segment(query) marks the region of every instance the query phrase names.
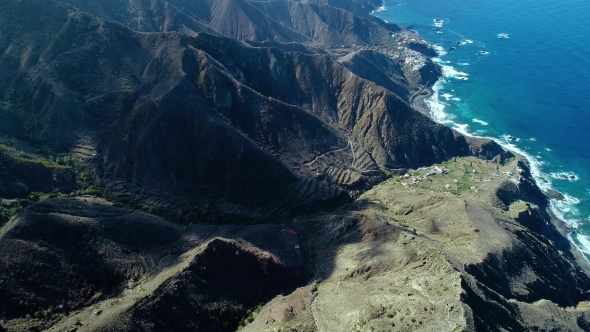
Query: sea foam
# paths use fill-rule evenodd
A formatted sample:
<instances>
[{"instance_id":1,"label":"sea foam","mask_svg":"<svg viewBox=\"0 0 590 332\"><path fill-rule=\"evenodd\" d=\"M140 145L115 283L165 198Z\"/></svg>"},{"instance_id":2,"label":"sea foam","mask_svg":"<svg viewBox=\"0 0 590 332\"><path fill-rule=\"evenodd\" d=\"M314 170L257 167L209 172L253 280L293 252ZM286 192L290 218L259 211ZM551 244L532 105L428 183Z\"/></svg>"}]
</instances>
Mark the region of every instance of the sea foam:
<instances>
[{"instance_id":1,"label":"sea foam","mask_svg":"<svg viewBox=\"0 0 590 332\"><path fill-rule=\"evenodd\" d=\"M454 67L447 65L441 65L442 69L443 76L448 78L452 78L460 80L468 80L468 78L469 74L467 73L456 70Z\"/></svg>"},{"instance_id":2,"label":"sea foam","mask_svg":"<svg viewBox=\"0 0 590 332\"><path fill-rule=\"evenodd\" d=\"M387 10L387 7L385 6L381 6L375 10L374 10L370 13L373 14Z\"/></svg>"},{"instance_id":3,"label":"sea foam","mask_svg":"<svg viewBox=\"0 0 590 332\"><path fill-rule=\"evenodd\" d=\"M447 53L444 47L440 45L432 45L432 48L435 50L439 57L441 57L447 54Z\"/></svg>"},{"instance_id":4,"label":"sea foam","mask_svg":"<svg viewBox=\"0 0 590 332\"><path fill-rule=\"evenodd\" d=\"M478 123L482 125L487 126L489 123L482 120L477 119L473 119L472 122Z\"/></svg>"},{"instance_id":5,"label":"sea foam","mask_svg":"<svg viewBox=\"0 0 590 332\"><path fill-rule=\"evenodd\" d=\"M433 93L428 99L424 99L431 112L432 118L437 122L448 125L460 133L466 135L487 138L494 141L505 149L516 153L524 157L528 162L531 174L538 186L541 190L553 189L553 184L549 179L554 176L542 172L541 167L545 162L528 153L525 149L519 147L515 144L521 139L509 140L507 134L500 138L485 136L485 131L481 130L470 132L470 128L468 124L455 123L453 120L454 116L445 112L445 109L448 105L442 101L456 99L461 100L449 93L445 93L441 92L448 79L468 80L469 74L458 70L450 65L451 61L441 59L447 53L441 45L435 45L434 47L437 51L440 57L432 59L441 66L443 75L436 84L432 87ZM578 199L569 195L564 195L565 199L561 201L554 199L550 199L550 207L553 213L570 228L577 228L580 224L576 218L570 218L567 216L575 216L579 213L575 206L580 202ZM482 125L490 125L486 122L479 119L472 119L472 122L478 123ZM590 254L590 245L587 248ZM482 52L482 54L487 54L487 52Z\"/></svg>"},{"instance_id":6,"label":"sea foam","mask_svg":"<svg viewBox=\"0 0 590 332\"><path fill-rule=\"evenodd\" d=\"M578 233L576 237L581 246L580 248L579 246L580 251L581 251L586 254L590 254L590 237L585 235L580 234Z\"/></svg>"}]
</instances>

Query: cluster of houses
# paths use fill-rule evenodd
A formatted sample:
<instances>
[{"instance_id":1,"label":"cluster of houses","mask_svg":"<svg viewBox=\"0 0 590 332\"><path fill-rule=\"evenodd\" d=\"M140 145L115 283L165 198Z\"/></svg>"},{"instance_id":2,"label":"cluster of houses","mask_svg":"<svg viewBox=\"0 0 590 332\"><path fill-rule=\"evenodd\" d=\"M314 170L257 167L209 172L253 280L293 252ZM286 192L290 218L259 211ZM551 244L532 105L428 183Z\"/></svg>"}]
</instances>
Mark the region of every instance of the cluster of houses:
<instances>
[{"instance_id":1,"label":"cluster of houses","mask_svg":"<svg viewBox=\"0 0 590 332\"><path fill-rule=\"evenodd\" d=\"M443 174L448 173L449 170L445 167L441 166L433 166L435 167L421 168L418 170L427 170L428 172L424 174L426 175L421 176L413 174L411 175L407 173L404 176L404 178L408 179L413 183L417 183L421 182L431 176L433 176L437 174ZM407 186L411 183L409 182L402 182L402 185Z\"/></svg>"},{"instance_id":2,"label":"cluster of houses","mask_svg":"<svg viewBox=\"0 0 590 332\"><path fill-rule=\"evenodd\" d=\"M398 54L391 54L392 58L396 59L399 58L404 64L404 66L410 66L410 68L405 68L413 71L417 71L425 65L426 61L426 56L418 52L407 47L407 43L414 43L418 40L412 35L404 31L404 32L396 34L392 34L392 38L394 38L399 52Z\"/></svg>"}]
</instances>

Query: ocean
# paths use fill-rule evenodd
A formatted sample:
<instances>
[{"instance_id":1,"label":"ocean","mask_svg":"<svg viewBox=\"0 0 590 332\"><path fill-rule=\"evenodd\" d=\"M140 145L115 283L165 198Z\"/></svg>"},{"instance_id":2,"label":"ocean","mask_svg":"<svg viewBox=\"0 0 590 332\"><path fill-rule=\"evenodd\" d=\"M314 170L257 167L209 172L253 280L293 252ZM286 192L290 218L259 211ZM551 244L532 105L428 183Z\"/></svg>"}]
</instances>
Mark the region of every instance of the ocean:
<instances>
[{"instance_id":1,"label":"ocean","mask_svg":"<svg viewBox=\"0 0 590 332\"><path fill-rule=\"evenodd\" d=\"M385 0L382 8L372 14L382 19L414 30L424 40L437 49L439 56L436 60L442 66L444 77L432 89L436 92L427 102L435 119L464 133L493 138L503 145L527 157L539 186L556 190L566 196L564 201L551 200L552 211L576 231L571 234L571 238L580 250L590 259L590 31L586 25L590 14L590 2L579 0L492 0Z\"/></svg>"}]
</instances>

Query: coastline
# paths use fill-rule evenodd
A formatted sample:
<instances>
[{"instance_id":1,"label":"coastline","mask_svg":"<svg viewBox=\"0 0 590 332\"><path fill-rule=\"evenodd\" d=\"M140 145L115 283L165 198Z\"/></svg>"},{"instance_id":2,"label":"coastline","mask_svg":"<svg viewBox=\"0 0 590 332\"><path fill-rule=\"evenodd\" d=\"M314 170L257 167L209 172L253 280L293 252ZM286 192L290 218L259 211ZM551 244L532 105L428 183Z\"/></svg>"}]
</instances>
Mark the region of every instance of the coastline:
<instances>
[{"instance_id":1,"label":"coastline","mask_svg":"<svg viewBox=\"0 0 590 332\"><path fill-rule=\"evenodd\" d=\"M431 98L434 93L430 87L424 87L423 91L427 91L427 94L423 95L420 94L411 100L411 105L414 109L427 116L431 119L436 122L432 115L431 110L425 101L425 99Z\"/></svg>"},{"instance_id":2,"label":"coastline","mask_svg":"<svg viewBox=\"0 0 590 332\"><path fill-rule=\"evenodd\" d=\"M467 137L488 139L495 142L505 150L513 154L525 162L531 173L531 179L536 187L542 192L546 200L546 210L549 215L549 219L556 230L571 247L572 245L575 250L570 249L570 251L577 261L582 269L590 276L590 260L572 238L572 234L575 234L575 229L570 226L566 221L559 217L560 213L552 202L555 198L549 196L548 191L550 190L561 195L562 194L549 187L539 186L539 177L534 175L532 169L533 162L526 154L502 142L499 138L482 136L478 136L468 132L458 130L449 126L452 129ZM442 76L430 86L426 86L420 91L427 91L427 94L417 94L410 102L411 106L417 111L434 121L443 125L448 126L448 124L437 121L432 114L433 111L426 102L427 98L432 98L434 94L432 87L444 77ZM423 42L432 47L429 43L421 39Z\"/></svg>"},{"instance_id":3,"label":"coastline","mask_svg":"<svg viewBox=\"0 0 590 332\"><path fill-rule=\"evenodd\" d=\"M495 137L480 136L455 128L450 127L447 123L439 122L432 114L433 111L426 102L427 99L432 98L435 93L433 87L445 77L442 75L435 81L428 85L424 86L410 98L410 104L415 110L428 117L435 122L447 126L463 135L468 137L488 139L501 146L504 150L508 151L524 161L531 172L531 179L536 187L542 192L546 200L546 210L549 215L549 219L554 227L561 235L567 243L576 250L570 250L585 272L590 276L590 260L583 251L576 243L572 237L576 232L575 228L571 227L563 218L559 217L560 213L552 202L558 200L550 196L549 191L564 195L550 187L539 185L540 180L540 176L533 173L540 173L539 169L533 169L534 161L522 151L509 145ZM370 11L370 15L379 18L373 13L387 9L383 1L381 5L377 10ZM432 45L423 39L418 37L425 44L432 49ZM426 94L419 93L426 91ZM437 62L435 65L440 66Z\"/></svg>"}]
</instances>

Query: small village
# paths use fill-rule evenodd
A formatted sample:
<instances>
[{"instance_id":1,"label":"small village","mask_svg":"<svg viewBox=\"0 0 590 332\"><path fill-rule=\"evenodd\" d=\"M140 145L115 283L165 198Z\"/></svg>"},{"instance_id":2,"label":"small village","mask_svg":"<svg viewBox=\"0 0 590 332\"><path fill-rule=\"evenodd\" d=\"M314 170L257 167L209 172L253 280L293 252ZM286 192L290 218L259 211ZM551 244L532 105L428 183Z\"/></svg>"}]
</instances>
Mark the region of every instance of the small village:
<instances>
[{"instance_id":1,"label":"small village","mask_svg":"<svg viewBox=\"0 0 590 332\"><path fill-rule=\"evenodd\" d=\"M344 56L352 52L356 52L366 50L374 51L382 53L390 57L395 60L399 60L402 67L405 71L416 71L422 68L426 63L428 57L417 51L411 49L409 45L413 43L418 44L422 42L414 32L406 30L403 30L396 33L391 33L392 43L385 46L383 43L374 45L352 44L344 44L331 50L335 55Z\"/></svg>"},{"instance_id":2,"label":"small village","mask_svg":"<svg viewBox=\"0 0 590 332\"><path fill-rule=\"evenodd\" d=\"M457 195L462 195L469 192L477 194L490 188L495 188L499 182L507 180L519 183L522 179L520 174L524 171L518 167L515 159L510 160L504 164L500 164L471 157L466 157L462 158L455 158L447 162L441 164L428 167L422 167L415 170L411 170L404 174L393 179L406 188L419 188L429 190L435 192L444 192Z\"/></svg>"},{"instance_id":3,"label":"small village","mask_svg":"<svg viewBox=\"0 0 590 332\"><path fill-rule=\"evenodd\" d=\"M426 64L427 57L421 53L411 49L407 46L412 43L418 43L419 41L418 37L410 31L401 31L401 32L392 34L392 38L393 38L396 45L397 52L393 52L390 56L394 59L399 59L403 61L404 68L405 70L416 71L422 68Z\"/></svg>"}]
</instances>

